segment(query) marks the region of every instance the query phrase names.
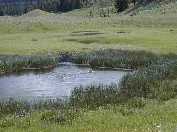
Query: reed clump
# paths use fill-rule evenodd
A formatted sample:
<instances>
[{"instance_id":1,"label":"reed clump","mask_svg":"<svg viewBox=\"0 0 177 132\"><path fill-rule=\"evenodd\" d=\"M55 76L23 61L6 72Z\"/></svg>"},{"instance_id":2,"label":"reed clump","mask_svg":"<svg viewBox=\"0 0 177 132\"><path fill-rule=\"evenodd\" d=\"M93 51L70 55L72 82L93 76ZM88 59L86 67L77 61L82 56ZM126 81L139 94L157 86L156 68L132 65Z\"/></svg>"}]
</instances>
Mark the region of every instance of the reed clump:
<instances>
[{"instance_id":1,"label":"reed clump","mask_svg":"<svg viewBox=\"0 0 177 132\"><path fill-rule=\"evenodd\" d=\"M2 56L1 54L0 59L0 74L10 73L13 72L17 72L25 70L30 70L45 69L49 69L55 66L58 62L57 63L57 59L56 57L48 56L4 56L6 55Z\"/></svg>"},{"instance_id":2,"label":"reed clump","mask_svg":"<svg viewBox=\"0 0 177 132\"><path fill-rule=\"evenodd\" d=\"M177 95L177 88L176 81L175 81L177 77L177 61L175 60L171 60L161 63L152 65L146 68L141 69L133 73L124 76L120 84L120 92L125 96L130 98L133 97L137 97L154 98L162 100L167 99L169 99ZM162 96L163 94L163 98Z\"/></svg>"},{"instance_id":3,"label":"reed clump","mask_svg":"<svg viewBox=\"0 0 177 132\"><path fill-rule=\"evenodd\" d=\"M97 67L102 67L119 68L136 69L143 67L146 67L150 65L155 62L158 58L158 55L155 55L155 54L143 51L130 51L126 50L108 49L104 49L106 50L102 50L86 53L82 53L76 56L74 60L75 63L84 64L90 64L92 68Z\"/></svg>"},{"instance_id":4,"label":"reed clump","mask_svg":"<svg viewBox=\"0 0 177 132\"><path fill-rule=\"evenodd\" d=\"M70 97L70 105L77 107L88 108L88 109L97 108L97 107L109 104L115 104L119 102L119 93L117 88L118 88L116 84L108 85L103 85L99 84L101 85L93 85L85 87L81 86L77 88L75 88L72 92L71 96Z\"/></svg>"}]
</instances>

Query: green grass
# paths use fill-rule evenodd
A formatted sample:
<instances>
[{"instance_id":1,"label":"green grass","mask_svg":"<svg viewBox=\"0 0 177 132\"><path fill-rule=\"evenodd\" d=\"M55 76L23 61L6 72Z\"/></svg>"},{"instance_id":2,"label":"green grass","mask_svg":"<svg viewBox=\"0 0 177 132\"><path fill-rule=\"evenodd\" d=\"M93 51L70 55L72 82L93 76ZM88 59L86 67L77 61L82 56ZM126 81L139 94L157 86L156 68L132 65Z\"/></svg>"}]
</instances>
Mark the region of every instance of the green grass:
<instances>
[{"instance_id":1,"label":"green grass","mask_svg":"<svg viewBox=\"0 0 177 132\"><path fill-rule=\"evenodd\" d=\"M176 39L177 30L170 32L168 28L164 29L160 29L156 28L155 29L149 28L123 28L115 27L114 29L112 28L104 29L107 31L97 31L104 34L96 35L72 36L72 31L65 33L56 32L38 33L18 33L7 35L3 33L0 37L0 54L14 54L27 55L45 53L55 53L61 51L72 51L70 52L79 51L84 51L82 50L88 51L96 49L104 48L131 49L141 49L154 52L161 53L174 53L177 49L177 37ZM124 33L116 33L124 30L128 33ZM85 28L77 31L84 31L89 29ZM72 30L75 31L77 30Z\"/></svg>"},{"instance_id":2,"label":"green grass","mask_svg":"<svg viewBox=\"0 0 177 132\"><path fill-rule=\"evenodd\" d=\"M126 106L113 106L101 107L96 111L83 111L81 115L74 120L72 124L68 125L69 124L59 124L55 122L45 121L41 120L41 118L45 112L34 112L30 115L25 117L17 117L11 116L5 118L3 122L1 118L0 127L0 131L5 132L27 132L25 131L34 132L40 131L43 132L56 132L60 131L69 132L84 132L88 131L97 132L115 132L120 131L124 132L141 131L145 132L154 131L171 132L176 131L177 125L177 112L176 114L177 102L175 98L174 100L170 100L160 104L156 102L148 101L144 108L137 109L137 108L128 109Z\"/></svg>"},{"instance_id":3,"label":"green grass","mask_svg":"<svg viewBox=\"0 0 177 132\"><path fill-rule=\"evenodd\" d=\"M135 16L131 17L125 16L113 16L105 18L96 17L92 18L83 15L77 15L77 10L75 15L69 13L65 14L52 15L42 16L37 17L39 18L22 16L20 17L1 17L0 25L0 54L8 54L28 55L37 54L56 53L62 51L76 52L85 51L89 51L108 48L121 49L127 49L142 50L150 51L158 53L175 53L177 49L177 38L176 36L177 32L176 15L169 15L163 16L157 15L156 17L150 16ZM86 35L81 33L76 35L72 32L78 32L80 31L91 31L96 32L99 34L91 35ZM82 10L80 10L81 14L82 14Z\"/></svg>"}]
</instances>

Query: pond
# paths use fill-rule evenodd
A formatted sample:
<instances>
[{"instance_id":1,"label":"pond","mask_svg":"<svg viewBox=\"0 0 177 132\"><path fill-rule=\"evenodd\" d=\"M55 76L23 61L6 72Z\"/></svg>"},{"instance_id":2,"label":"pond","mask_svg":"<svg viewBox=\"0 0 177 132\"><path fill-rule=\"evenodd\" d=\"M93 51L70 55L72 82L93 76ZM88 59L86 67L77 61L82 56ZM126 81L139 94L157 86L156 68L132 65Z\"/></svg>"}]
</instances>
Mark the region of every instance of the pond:
<instances>
[{"instance_id":1,"label":"pond","mask_svg":"<svg viewBox=\"0 0 177 132\"><path fill-rule=\"evenodd\" d=\"M79 86L82 85L84 86L92 84L106 84L117 83L118 85L119 80L127 73L122 71L108 70L92 70L91 68L87 67L79 66L69 63L62 63L57 67L49 71L41 72L43 71L33 72L27 72L20 74L13 74L0 77L0 97L60 97L69 96L71 92L74 88Z\"/></svg>"}]
</instances>

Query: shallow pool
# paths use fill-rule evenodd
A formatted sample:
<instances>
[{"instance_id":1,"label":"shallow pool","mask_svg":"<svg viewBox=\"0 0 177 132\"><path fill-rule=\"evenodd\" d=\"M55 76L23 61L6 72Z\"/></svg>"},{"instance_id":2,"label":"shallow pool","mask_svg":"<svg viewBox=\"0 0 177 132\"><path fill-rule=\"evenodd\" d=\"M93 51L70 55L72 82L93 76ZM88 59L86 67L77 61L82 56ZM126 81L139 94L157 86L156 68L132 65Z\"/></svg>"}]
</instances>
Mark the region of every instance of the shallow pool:
<instances>
[{"instance_id":1,"label":"shallow pool","mask_svg":"<svg viewBox=\"0 0 177 132\"><path fill-rule=\"evenodd\" d=\"M76 87L82 85L84 86L92 84L107 84L116 83L118 84L120 79L127 73L122 71L108 70L91 70L93 69L87 67L79 66L69 63L65 63L61 64L58 64L60 65L52 70L44 72L27 72L20 74L13 74L5 76L0 77L0 97L58 97L69 96L72 90Z\"/></svg>"}]
</instances>

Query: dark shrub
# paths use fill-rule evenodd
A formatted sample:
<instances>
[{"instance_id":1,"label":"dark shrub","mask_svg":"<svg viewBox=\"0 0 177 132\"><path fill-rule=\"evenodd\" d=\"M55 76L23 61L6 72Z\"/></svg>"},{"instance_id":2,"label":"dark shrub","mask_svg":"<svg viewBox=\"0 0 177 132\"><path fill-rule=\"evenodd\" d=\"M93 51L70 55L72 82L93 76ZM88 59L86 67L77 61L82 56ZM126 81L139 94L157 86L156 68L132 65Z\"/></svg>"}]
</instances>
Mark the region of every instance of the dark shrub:
<instances>
[{"instance_id":1,"label":"dark shrub","mask_svg":"<svg viewBox=\"0 0 177 132\"><path fill-rule=\"evenodd\" d=\"M117 12L121 12L128 8L128 0L115 0L115 7L117 11Z\"/></svg>"}]
</instances>

